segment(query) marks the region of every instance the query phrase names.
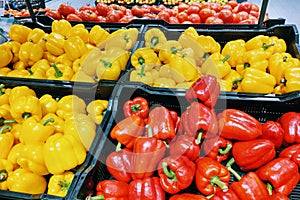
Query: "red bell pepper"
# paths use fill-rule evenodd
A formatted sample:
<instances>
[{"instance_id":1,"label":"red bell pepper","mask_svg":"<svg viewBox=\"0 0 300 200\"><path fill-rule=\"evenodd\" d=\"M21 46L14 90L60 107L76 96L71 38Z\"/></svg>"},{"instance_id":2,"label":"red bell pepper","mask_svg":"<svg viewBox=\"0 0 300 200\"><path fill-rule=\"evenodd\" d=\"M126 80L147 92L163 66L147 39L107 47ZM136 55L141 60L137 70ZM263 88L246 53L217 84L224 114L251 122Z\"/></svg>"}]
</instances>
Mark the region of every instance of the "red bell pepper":
<instances>
[{"instance_id":1,"label":"red bell pepper","mask_svg":"<svg viewBox=\"0 0 300 200\"><path fill-rule=\"evenodd\" d=\"M175 129L175 125L169 110L166 108L162 106L157 106L159 107L156 107L149 112L148 123L148 125L152 128L153 134L154 137L158 139L167 140L172 140L175 136L176 134Z\"/></svg>"},{"instance_id":2,"label":"red bell pepper","mask_svg":"<svg viewBox=\"0 0 300 200\"><path fill-rule=\"evenodd\" d=\"M275 149L279 149L281 147L283 139L284 131L280 124L280 123L273 121L266 121L262 126L262 134L259 138L268 139L274 143L275 147Z\"/></svg>"},{"instance_id":3,"label":"red bell pepper","mask_svg":"<svg viewBox=\"0 0 300 200\"><path fill-rule=\"evenodd\" d=\"M250 115L240 110L234 109L225 109L224 111L218 114L218 121L219 125L220 135L221 136L227 139L244 140L252 140L257 138L262 135L262 126L259 121Z\"/></svg>"},{"instance_id":4,"label":"red bell pepper","mask_svg":"<svg viewBox=\"0 0 300 200\"><path fill-rule=\"evenodd\" d=\"M132 149L133 146L136 138L141 135L142 135L144 128L144 122L142 118L138 116L134 115L126 118L117 123L112 130L111 129L110 135L112 139L115 139L120 143L130 149Z\"/></svg>"},{"instance_id":5,"label":"red bell pepper","mask_svg":"<svg viewBox=\"0 0 300 200\"><path fill-rule=\"evenodd\" d=\"M102 199L117 200L129 200L129 186L127 183L119 181L113 180L103 180L98 183L96 187L96 195L98 198L99 200L99 195ZM93 198L94 197L90 198L93 199Z\"/></svg>"},{"instance_id":6,"label":"red bell pepper","mask_svg":"<svg viewBox=\"0 0 300 200\"><path fill-rule=\"evenodd\" d=\"M132 172L131 165L132 167L131 161L132 151L126 148L122 149L121 150L118 146L116 150L117 151L112 152L107 156L106 161L106 166L111 175L117 180L125 182L129 182L131 179L131 170Z\"/></svg>"},{"instance_id":7,"label":"red bell pepper","mask_svg":"<svg viewBox=\"0 0 300 200\"><path fill-rule=\"evenodd\" d=\"M186 98L190 103L196 100L197 101L201 102L205 105L211 108L215 106L216 102L217 102L220 91L220 85L218 82L216 77L211 75L204 75L199 78L199 79L195 81L187 91L185 95Z\"/></svg>"},{"instance_id":8,"label":"red bell pepper","mask_svg":"<svg viewBox=\"0 0 300 200\"><path fill-rule=\"evenodd\" d=\"M180 191L189 187L193 181L195 173L195 163L190 160L185 156L170 156L163 158L160 162L158 166L158 174L160 178L160 183L163 189L167 192L171 194L174 194Z\"/></svg>"},{"instance_id":9,"label":"red bell pepper","mask_svg":"<svg viewBox=\"0 0 300 200\"><path fill-rule=\"evenodd\" d=\"M289 146L285 148L280 152L279 157L286 158L288 158L295 162L298 166L299 168L300 166L300 144L296 144Z\"/></svg>"},{"instance_id":10,"label":"red bell pepper","mask_svg":"<svg viewBox=\"0 0 300 200\"><path fill-rule=\"evenodd\" d=\"M240 200L237 196L233 191L234 190L229 189L225 192L221 190L219 190L209 199L212 200Z\"/></svg>"},{"instance_id":11,"label":"red bell pepper","mask_svg":"<svg viewBox=\"0 0 300 200\"><path fill-rule=\"evenodd\" d=\"M126 101L123 106L123 108L124 116L127 117L135 115L137 115L144 119L145 119L148 117L149 111L148 101L142 97L135 97L134 99Z\"/></svg>"},{"instance_id":12,"label":"red bell pepper","mask_svg":"<svg viewBox=\"0 0 300 200\"><path fill-rule=\"evenodd\" d=\"M198 194L183 193L181 194L177 194L170 197L169 200L207 200L207 198L202 195Z\"/></svg>"},{"instance_id":13,"label":"red bell pepper","mask_svg":"<svg viewBox=\"0 0 300 200\"><path fill-rule=\"evenodd\" d=\"M158 200L165 200L165 192L162 188L160 184L160 179L157 177L149 177L147 178L134 180L130 182L129 187L129 199L134 200L149 200L153 199Z\"/></svg>"},{"instance_id":14,"label":"red bell pepper","mask_svg":"<svg viewBox=\"0 0 300 200\"><path fill-rule=\"evenodd\" d=\"M287 144L300 143L300 113L294 112L287 112L280 116L280 117L278 120L278 121L281 125L284 131L283 141Z\"/></svg>"},{"instance_id":15,"label":"red bell pepper","mask_svg":"<svg viewBox=\"0 0 300 200\"><path fill-rule=\"evenodd\" d=\"M179 156L183 155L187 157L191 160L194 161L199 157L200 151L200 147L199 145L195 143L195 141L194 137L191 137L187 135L181 135L177 136L175 141L172 141L169 145L169 151L170 155L175 155Z\"/></svg>"},{"instance_id":16,"label":"red bell pepper","mask_svg":"<svg viewBox=\"0 0 300 200\"><path fill-rule=\"evenodd\" d=\"M201 139L208 137L214 137L218 134L218 129L217 118L214 110L207 107L203 104L198 102L192 102L189 108L184 112L187 112L182 120L185 120L183 121L182 121L186 135L193 136L191 137L197 138L196 143L200 145Z\"/></svg>"},{"instance_id":17,"label":"red bell pepper","mask_svg":"<svg viewBox=\"0 0 300 200\"><path fill-rule=\"evenodd\" d=\"M196 160L196 176L195 174L196 185L197 189L203 194L206 195L210 195L215 193L219 190L226 191L228 190L228 186L230 179L230 173L227 168L215 160L211 158L207 157L201 157Z\"/></svg>"},{"instance_id":18,"label":"red bell pepper","mask_svg":"<svg viewBox=\"0 0 300 200\"><path fill-rule=\"evenodd\" d=\"M178 115L176 111L170 110L169 111L170 113L174 123L175 127L175 132L177 132L180 124L181 119Z\"/></svg>"},{"instance_id":19,"label":"red bell pepper","mask_svg":"<svg viewBox=\"0 0 300 200\"><path fill-rule=\"evenodd\" d=\"M271 200L289 200L291 199L286 196L282 194L278 193L273 193L271 197Z\"/></svg>"},{"instance_id":20,"label":"red bell pepper","mask_svg":"<svg viewBox=\"0 0 300 200\"><path fill-rule=\"evenodd\" d=\"M232 150L232 154L237 164L242 170L247 171L259 168L270 161L275 157L276 153L274 145L270 140L264 139L254 139L256 140L245 141L235 142L233 145Z\"/></svg>"},{"instance_id":21,"label":"red bell pepper","mask_svg":"<svg viewBox=\"0 0 300 200\"><path fill-rule=\"evenodd\" d=\"M163 141L156 138L152 137L152 132L151 127L147 125L148 131L148 136L141 136L137 138L136 138L133 149L132 162L131 161L133 170L132 173L132 178L135 179L141 179L145 178L150 177L152 176L156 168L158 163L163 157L166 151L166 145Z\"/></svg>"},{"instance_id":22,"label":"red bell pepper","mask_svg":"<svg viewBox=\"0 0 300 200\"><path fill-rule=\"evenodd\" d=\"M208 157L209 157L219 162L221 162L227 159L230 153L230 151L232 147L232 142L229 140L227 140L222 137L218 137L216 138L212 138L204 140L202 144L202 148L205 156Z\"/></svg>"},{"instance_id":23,"label":"red bell pepper","mask_svg":"<svg viewBox=\"0 0 300 200\"><path fill-rule=\"evenodd\" d=\"M298 172L298 168L297 164L288 158L277 158L267 163L267 164L261 167L255 172L261 180L268 182L271 184L276 193L280 193L284 195L289 195L296 186L298 183L300 176Z\"/></svg>"}]
</instances>

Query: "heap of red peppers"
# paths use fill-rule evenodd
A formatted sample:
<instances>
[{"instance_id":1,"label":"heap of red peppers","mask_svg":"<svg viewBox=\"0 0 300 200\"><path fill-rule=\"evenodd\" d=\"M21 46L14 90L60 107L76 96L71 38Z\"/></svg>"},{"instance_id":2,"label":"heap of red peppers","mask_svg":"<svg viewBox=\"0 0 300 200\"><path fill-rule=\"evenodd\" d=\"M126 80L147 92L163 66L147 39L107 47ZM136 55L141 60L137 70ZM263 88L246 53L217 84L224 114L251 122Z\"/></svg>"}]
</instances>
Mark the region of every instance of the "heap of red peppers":
<instances>
[{"instance_id":1,"label":"heap of red peppers","mask_svg":"<svg viewBox=\"0 0 300 200\"><path fill-rule=\"evenodd\" d=\"M286 112L275 121L268 121L262 124L255 118L243 111L235 109L225 109L219 113L215 113L214 107L218 99L220 87L215 77L210 75L199 78L188 90L185 96L190 105L179 117L176 112L159 105L150 110L147 100L141 97L126 101L123 108L125 118L117 123L110 132L110 137L118 142L117 149L106 158L106 166L114 179L104 180L97 183L95 196L87 198L92 199L149 200L160 200L168 198L172 200L201 200L205 199L216 200L280 200L289 199L288 196L299 182L300 150L300 113L292 112ZM243 170L243 175L239 174L235 169ZM229 181L232 173L235 181ZM187 190L193 184L194 191Z\"/></svg>"}]
</instances>

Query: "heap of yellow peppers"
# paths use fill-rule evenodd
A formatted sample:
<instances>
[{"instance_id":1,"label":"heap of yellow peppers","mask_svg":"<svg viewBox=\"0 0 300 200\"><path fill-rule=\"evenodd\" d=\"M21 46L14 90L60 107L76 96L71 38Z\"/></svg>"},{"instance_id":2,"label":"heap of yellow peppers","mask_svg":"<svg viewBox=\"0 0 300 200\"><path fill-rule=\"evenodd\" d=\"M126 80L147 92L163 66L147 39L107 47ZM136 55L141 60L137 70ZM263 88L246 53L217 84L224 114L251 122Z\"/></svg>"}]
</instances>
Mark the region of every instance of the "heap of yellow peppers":
<instances>
[{"instance_id":1,"label":"heap of yellow peppers","mask_svg":"<svg viewBox=\"0 0 300 200\"><path fill-rule=\"evenodd\" d=\"M131 72L130 77L130 81L135 81L142 82L151 86L158 87L187 88L198 78L202 75L213 75L217 77L222 91L255 93L268 94L282 94L298 90L300 90L300 61L287 52L287 46L284 40L274 36L257 35L247 41L240 39L227 42L223 47L210 36L199 35L193 27L188 27L180 36L177 40L168 40L163 32L157 28L150 29L146 32L144 37L145 47L136 50L131 57L131 63L134 68Z\"/></svg>"},{"instance_id":2,"label":"heap of yellow peppers","mask_svg":"<svg viewBox=\"0 0 300 200\"><path fill-rule=\"evenodd\" d=\"M137 28L121 29L111 33L104 29L98 25L93 26L91 30L87 30L83 23L72 26L67 20L54 20L52 24L52 29L51 33L45 33L42 29L38 28L32 29L19 24L13 24L8 33L11 40L0 45L0 76L43 79L54 80L61 80L87 82L95 82L103 79L108 80L118 80L121 70L125 69L130 53L138 37L138 32Z\"/></svg>"},{"instance_id":3,"label":"heap of yellow peppers","mask_svg":"<svg viewBox=\"0 0 300 200\"><path fill-rule=\"evenodd\" d=\"M1 148L0 157L0 190L10 190L8 191L36 194L42 194L46 192L51 195L60 196L65 197L74 177L74 168L83 163L86 159L87 153L94 139L96 132L96 126L100 124L102 120L108 105L108 101L99 99L93 100L87 103L79 97L73 94L67 95L57 99L48 93L38 97L34 90L26 86L18 86L11 88L6 88L2 83L0 86L0 144ZM51 177L47 183L46 175Z\"/></svg>"}]
</instances>

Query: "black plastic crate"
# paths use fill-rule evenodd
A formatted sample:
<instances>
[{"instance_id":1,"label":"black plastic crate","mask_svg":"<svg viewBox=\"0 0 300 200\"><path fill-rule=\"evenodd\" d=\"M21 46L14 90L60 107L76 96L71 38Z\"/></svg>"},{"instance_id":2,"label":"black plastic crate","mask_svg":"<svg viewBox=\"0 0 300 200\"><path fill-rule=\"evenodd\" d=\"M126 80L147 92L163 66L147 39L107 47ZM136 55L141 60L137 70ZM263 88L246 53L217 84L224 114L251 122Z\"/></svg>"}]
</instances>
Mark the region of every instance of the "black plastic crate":
<instances>
[{"instance_id":1,"label":"black plastic crate","mask_svg":"<svg viewBox=\"0 0 300 200\"><path fill-rule=\"evenodd\" d=\"M92 178L96 185L100 181L107 179L114 179L109 173L106 167L105 162L108 155L115 150L116 141L110 138L110 132L117 122L124 119L123 110L123 105L125 101L139 96L148 99L150 109L157 105L161 105L177 112L179 116L186 108L189 105L185 98L185 90L178 90L154 88L141 84L130 84L120 85L113 92L114 97L112 100L112 110L107 127L106 128L104 134L98 144L98 149L93 155L93 159L89 166L79 179L72 195L72 199L85 199L86 195L86 189L84 183L87 178ZM275 120L287 111L291 111L300 112L300 95L288 96L280 98L269 96L253 98L248 99L244 98L238 99L228 97L222 92L215 107L216 114L227 108L235 108L246 112L256 118L262 123L268 120ZM300 198L300 185L299 183L290 196L290 199L295 200ZM182 192L187 192L194 193L197 191L194 182L190 187ZM232 167L236 168L241 175L245 174L235 165ZM236 181L231 175L231 182Z\"/></svg>"}]
</instances>

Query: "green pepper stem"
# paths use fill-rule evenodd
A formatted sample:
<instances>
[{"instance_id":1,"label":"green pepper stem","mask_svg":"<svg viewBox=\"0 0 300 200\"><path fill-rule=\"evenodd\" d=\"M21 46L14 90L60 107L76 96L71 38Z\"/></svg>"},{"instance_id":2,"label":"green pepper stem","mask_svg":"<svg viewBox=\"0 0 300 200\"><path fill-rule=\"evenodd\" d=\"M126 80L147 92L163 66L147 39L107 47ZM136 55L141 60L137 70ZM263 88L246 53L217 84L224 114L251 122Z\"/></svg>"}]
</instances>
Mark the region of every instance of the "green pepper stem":
<instances>
[{"instance_id":1,"label":"green pepper stem","mask_svg":"<svg viewBox=\"0 0 300 200\"><path fill-rule=\"evenodd\" d=\"M167 177L173 181L176 181L177 180L176 175L174 171L170 169L170 172L168 169L167 164L168 166L167 162L162 162L162 167L164 172Z\"/></svg>"},{"instance_id":2,"label":"green pepper stem","mask_svg":"<svg viewBox=\"0 0 300 200\"><path fill-rule=\"evenodd\" d=\"M159 41L158 37L155 36L151 38L150 47L151 48L153 49L159 42Z\"/></svg>"},{"instance_id":3,"label":"green pepper stem","mask_svg":"<svg viewBox=\"0 0 300 200\"><path fill-rule=\"evenodd\" d=\"M92 196L94 197L88 196L84 199L86 200L104 200L105 199L104 195L100 195L98 196Z\"/></svg>"},{"instance_id":4,"label":"green pepper stem","mask_svg":"<svg viewBox=\"0 0 300 200\"><path fill-rule=\"evenodd\" d=\"M237 180L240 180L241 178L241 176L231 167L235 162L234 158L232 157L228 162L226 165L226 167L228 170L228 171L232 173Z\"/></svg>"},{"instance_id":5,"label":"green pepper stem","mask_svg":"<svg viewBox=\"0 0 300 200\"><path fill-rule=\"evenodd\" d=\"M112 63L107 61L103 59L99 59L101 60L99 61L103 63L105 68L111 68L112 67Z\"/></svg>"},{"instance_id":6,"label":"green pepper stem","mask_svg":"<svg viewBox=\"0 0 300 200\"><path fill-rule=\"evenodd\" d=\"M134 113L140 110L141 110L140 104L135 104L131 106L132 113L133 111Z\"/></svg>"},{"instance_id":7,"label":"green pepper stem","mask_svg":"<svg viewBox=\"0 0 300 200\"><path fill-rule=\"evenodd\" d=\"M34 75L34 73L29 67L25 69L29 72L30 76Z\"/></svg>"},{"instance_id":8,"label":"green pepper stem","mask_svg":"<svg viewBox=\"0 0 300 200\"><path fill-rule=\"evenodd\" d=\"M230 58L230 54L227 54L222 60L221 58L221 62L224 63Z\"/></svg>"},{"instance_id":9,"label":"green pepper stem","mask_svg":"<svg viewBox=\"0 0 300 200\"><path fill-rule=\"evenodd\" d=\"M5 94L5 92L3 90L5 86L4 84L0 84L0 96Z\"/></svg>"},{"instance_id":10,"label":"green pepper stem","mask_svg":"<svg viewBox=\"0 0 300 200\"><path fill-rule=\"evenodd\" d=\"M126 42L127 44L129 42L130 38L127 34L126 36L125 34L124 39Z\"/></svg>"},{"instance_id":11,"label":"green pepper stem","mask_svg":"<svg viewBox=\"0 0 300 200\"><path fill-rule=\"evenodd\" d=\"M6 126L8 125L4 126L0 129L0 134L3 134L6 130L10 130L13 128L10 126Z\"/></svg>"},{"instance_id":12,"label":"green pepper stem","mask_svg":"<svg viewBox=\"0 0 300 200\"><path fill-rule=\"evenodd\" d=\"M145 64L143 63L141 67L141 71L137 74L141 77L146 76L144 71L145 69Z\"/></svg>"},{"instance_id":13,"label":"green pepper stem","mask_svg":"<svg viewBox=\"0 0 300 200\"><path fill-rule=\"evenodd\" d=\"M267 44L263 43L262 47L264 51L265 50L266 50L270 47L275 45L275 43Z\"/></svg>"},{"instance_id":14,"label":"green pepper stem","mask_svg":"<svg viewBox=\"0 0 300 200\"><path fill-rule=\"evenodd\" d=\"M145 127L147 128L148 132L148 137L153 137L153 134L151 126L149 126L148 123Z\"/></svg>"},{"instance_id":15,"label":"green pepper stem","mask_svg":"<svg viewBox=\"0 0 300 200\"><path fill-rule=\"evenodd\" d=\"M105 110L102 112L102 116L104 116L106 114L107 110Z\"/></svg>"},{"instance_id":16,"label":"green pepper stem","mask_svg":"<svg viewBox=\"0 0 300 200\"><path fill-rule=\"evenodd\" d=\"M54 76L57 78L59 78L63 76L63 74L58 68L55 63L51 63L51 67L53 67L55 71Z\"/></svg>"},{"instance_id":17,"label":"green pepper stem","mask_svg":"<svg viewBox=\"0 0 300 200\"><path fill-rule=\"evenodd\" d=\"M26 112L22 114L22 118L25 120L32 116L32 115L33 114L29 113Z\"/></svg>"},{"instance_id":18,"label":"green pepper stem","mask_svg":"<svg viewBox=\"0 0 300 200\"><path fill-rule=\"evenodd\" d=\"M171 49L170 49L172 54L176 54L177 52L182 50L182 48L171 47Z\"/></svg>"},{"instance_id":19,"label":"green pepper stem","mask_svg":"<svg viewBox=\"0 0 300 200\"><path fill-rule=\"evenodd\" d=\"M237 89L238 87L238 83L242 81L243 79L244 78L239 78L233 81L232 82L232 89Z\"/></svg>"},{"instance_id":20,"label":"green pepper stem","mask_svg":"<svg viewBox=\"0 0 300 200\"><path fill-rule=\"evenodd\" d=\"M203 129L200 129L198 133L197 137L195 141L196 144L200 144L201 142L204 131Z\"/></svg>"},{"instance_id":21,"label":"green pepper stem","mask_svg":"<svg viewBox=\"0 0 300 200\"><path fill-rule=\"evenodd\" d=\"M244 70L245 69L250 67L250 63L244 63L243 68L244 66Z\"/></svg>"},{"instance_id":22,"label":"green pepper stem","mask_svg":"<svg viewBox=\"0 0 300 200\"><path fill-rule=\"evenodd\" d=\"M4 118L0 118L0 126L3 126L5 124L14 124L18 122L15 120L5 120Z\"/></svg>"},{"instance_id":23,"label":"green pepper stem","mask_svg":"<svg viewBox=\"0 0 300 200\"><path fill-rule=\"evenodd\" d=\"M63 191L67 191L69 188L71 184L71 183L65 180L64 181L60 181L59 180L58 185L61 186L61 190Z\"/></svg>"},{"instance_id":24,"label":"green pepper stem","mask_svg":"<svg viewBox=\"0 0 300 200\"><path fill-rule=\"evenodd\" d=\"M222 154L226 154L231 150L232 146L232 144L228 144L225 149L219 148L218 153Z\"/></svg>"},{"instance_id":25,"label":"green pepper stem","mask_svg":"<svg viewBox=\"0 0 300 200\"><path fill-rule=\"evenodd\" d=\"M267 185L267 189L270 196L272 195L273 191L272 192L273 188L272 185L269 183L265 184Z\"/></svg>"},{"instance_id":26,"label":"green pepper stem","mask_svg":"<svg viewBox=\"0 0 300 200\"><path fill-rule=\"evenodd\" d=\"M287 62L288 57L286 56L283 57L283 62Z\"/></svg>"},{"instance_id":27,"label":"green pepper stem","mask_svg":"<svg viewBox=\"0 0 300 200\"><path fill-rule=\"evenodd\" d=\"M210 183L213 185L215 185L219 186L222 190L224 192L228 191L228 186L223 182L221 180L219 176L212 176L210 180Z\"/></svg>"},{"instance_id":28,"label":"green pepper stem","mask_svg":"<svg viewBox=\"0 0 300 200\"><path fill-rule=\"evenodd\" d=\"M116 150L114 151L118 152L122 150L121 148L121 144L122 145L119 141L116 147Z\"/></svg>"},{"instance_id":29,"label":"green pepper stem","mask_svg":"<svg viewBox=\"0 0 300 200\"><path fill-rule=\"evenodd\" d=\"M3 170L0 170L0 183L6 181L8 177L8 173L5 169L1 169Z\"/></svg>"},{"instance_id":30,"label":"green pepper stem","mask_svg":"<svg viewBox=\"0 0 300 200\"><path fill-rule=\"evenodd\" d=\"M163 141L167 149L170 147L165 140Z\"/></svg>"},{"instance_id":31,"label":"green pepper stem","mask_svg":"<svg viewBox=\"0 0 300 200\"><path fill-rule=\"evenodd\" d=\"M41 125L46 126L48 123L56 121L53 119L55 118L49 118L41 123L43 124Z\"/></svg>"}]
</instances>

